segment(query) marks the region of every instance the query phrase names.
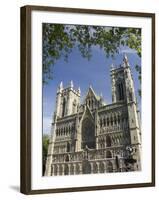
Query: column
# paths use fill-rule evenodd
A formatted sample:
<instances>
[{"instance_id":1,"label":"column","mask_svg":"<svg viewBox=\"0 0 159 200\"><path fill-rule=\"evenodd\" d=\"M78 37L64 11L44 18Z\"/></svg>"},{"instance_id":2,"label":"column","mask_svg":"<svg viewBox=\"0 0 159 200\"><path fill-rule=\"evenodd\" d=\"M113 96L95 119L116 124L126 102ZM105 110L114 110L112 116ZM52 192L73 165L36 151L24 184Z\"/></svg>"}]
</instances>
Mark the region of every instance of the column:
<instances>
[{"instance_id":1,"label":"column","mask_svg":"<svg viewBox=\"0 0 159 200\"><path fill-rule=\"evenodd\" d=\"M66 165L62 164L62 175L64 175L64 172L65 166Z\"/></svg>"},{"instance_id":2,"label":"column","mask_svg":"<svg viewBox=\"0 0 159 200\"><path fill-rule=\"evenodd\" d=\"M70 172L71 166L72 165L68 164L68 175L70 175Z\"/></svg>"},{"instance_id":3,"label":"column","mask_svg":"<svg viewBox=\"0 0 159 200\"><path fill-rule=\"evenodd\" d=\"M79 166L80 170L80 174L83 174L82 169L82 164L80 162Z\"/></svg>"},{"instance_id":4,"label":"column","mask_svg":"<svg viewBox=\"0 0 159 200\"><path fill-rule=\"evenodd\" d=\"M91 173L93 173L93 163L92 162L90 163L91 167Z\"/></svg>"},{"instance_id":5,"label":"column","mask_svg":"<svg viewBox=\"0 0 159 200\"><path fill-rule=\"evenodd\" d=\"M100 173L99 164L99 162L96 163L97 167L97 173Z\"/></svg>"},{"instance_id":6,"label":"column","mask_svg":"<svg viewBox=\"0 0 159 200\"><path fill-rule=\"evenodd\" d=\"M57 165L57 176L60 175L59 169L59 165Z\"/></svg>"},{"instance_id":7,"label":"column","mask_svg":"<svg viewBox=\"0 0 159 200\"><path fill-rule=\"evenodd\" d=\"M54 165L51 165L51 175L50 173L51 176L54 175Z\"/></svg>"}]
</instances>

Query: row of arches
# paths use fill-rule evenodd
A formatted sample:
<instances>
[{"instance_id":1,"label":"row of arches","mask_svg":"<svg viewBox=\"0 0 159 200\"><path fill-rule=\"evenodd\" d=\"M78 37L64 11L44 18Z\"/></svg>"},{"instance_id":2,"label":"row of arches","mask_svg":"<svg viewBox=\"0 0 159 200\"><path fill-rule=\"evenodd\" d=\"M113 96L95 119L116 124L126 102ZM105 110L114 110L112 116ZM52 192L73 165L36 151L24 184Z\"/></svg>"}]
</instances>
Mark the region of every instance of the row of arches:
<instances>
[{"instance_id":1,"label":"row of arches","mask_svg":"<svg viewBox=\"0 0 159 200\"><path fill-rule=\"evenodd\" d=\"M105 116L100 117L99 124L100 122L100 127L109 127L116 126L124 124L128 124L128 119L126 115L125 115L113 114L115 115Z\"/></svg>"},{"instance_id":2,"label":"row of arches","mask_svg":"<svg viewBox=\"0 0 159 200\"><path fill-rule=\"evenodd\" d=\"M120 145L127 144L130 142L130 137L126 137L127 134L128 136L128 132L126 135L126 132L124 137L123 138L123 134L116 134L111 136L107 135L100 135L98 141L98 147L100 148L104 148L112 146L116 146Z\"/></svg>"},{"instance_id":3,"label":"row of arches","mask_svg":"<svg viewBox=\"0 0 159 200\"><path fill-rule=\"evenodd\" d=\"M90 109L94 109L98 107L99 107L99 102L94 98L89 98L86 100L86 104Z\"/></svg>"},{"instance_id":4,"label":"row of arches","mask_svg":"<svg viewBox=\"0 0 159 200\"><path fill-rule=\"evenodd\" d=\"M113 146L112 145L111 137L108 135L107 135L103 137L99 137L98 141L98 145L99 144L101 148L109 147Z\"/></svg>"},{"instance_id":5,"label":"row of arches","mask_svg":"<svg viewBox=\"0 0 159 200\"><path fill-rule=\"evenodd\" d=\"M110 173L114 171L113 167L113 163L110 161L105 162L101 161L102 162L90 162L82 163L60 164L53 164L52 166L51 173L53 176L62 175L70 175L87 174L105 173Z\"/></svg>"},{"instance_id":6,"label":"row of arches","mask_svg":"<svg viewBox=\"0 0 159 200\"><path fill-rule=\"evenodd\" d=\"M128 124L124 124L124 123L118 126L106 127L104 127L100 128L99 133L101 135L107 134L110 133L115 133L121 131L128 131L129 127Z\"/></svg>"},{"instance_id":7,"label":"row of arches","mask_svg":"<svg viewBox=\"0 0 159 200\"><path fill-rule=\"evenodd\" d=\"M76 125L72 124L70 125L69 125L61 127L57 127L56 132L56 136L64 136L69 135L75 130L75 126Z\"/></svg>"},{"instance_id":8,"label":"row of arches","mask_svg":"<svg viewBox=\"0 0 159 200\"><path fill-rule=\"evenodd\" d=\"M66 142L64 143L59 145L55 145L54 149L54 153L62 153L71 152L72 148L72 143L70 142Z\"/></svg>"},{"instance_id":9,"label":"row of arches","mask_svg":"<svg viewBox=\"0 0 159 200\"><path fill-rule=\"evenodd\" d=\"M53 160L54 161L56 161L58 163L63 162L61 163L77 162L82 161L86 158L86 154L83 153L85 152L83 152L76 154L70 153L66 154L54 155ZM114 158L116 154L113 153L112 150L102 150L104 151L99 150L98 152L92 151L87 153L87 160L105 159L109 159Z\"/></svg>"}]
</instances>

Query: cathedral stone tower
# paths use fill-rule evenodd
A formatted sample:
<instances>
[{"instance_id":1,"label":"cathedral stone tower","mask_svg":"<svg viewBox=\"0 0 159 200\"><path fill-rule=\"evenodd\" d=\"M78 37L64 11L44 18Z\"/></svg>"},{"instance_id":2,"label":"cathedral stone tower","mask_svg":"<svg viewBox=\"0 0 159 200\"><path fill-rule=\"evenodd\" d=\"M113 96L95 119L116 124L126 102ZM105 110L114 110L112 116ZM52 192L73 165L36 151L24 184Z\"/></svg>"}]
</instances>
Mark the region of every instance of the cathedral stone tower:
<instances>
[{"instance_id":1,"label":"cathedral stone tower","mask_svg":"<svg viewBox=\"0 0 159 200\"><path fill-rule=\"evenodd\" d=\"M80 88L77 90L75 90L73 85L73 81L70 81L70 82L69 86L64 89L63 87L63 83L61 82L57 91L56 106L56 114L58 118L64 117L69 115L77 113L78 108L80 103Z\"/></svg>"},{"instance_id":2,"label":"cathedral stone tower","mask_svg":"<svg viewBox=\"0 0 159 200\"><path fill-rule=\"evenodd\" d=\"M114 67L111 68L112 86L112 102L115 103L124 102L127 104L128 120L130 135L132 150L136 152L136 154L134 154L134 159L137 159L136 166L136 168L140 168L140 157L137 155L140 155L141 147L141 133L138 114L137 103L135 93L133 77L132 76L130 67L127 56L125 54L124 56L122 65L118 68L114 68Z\"/></svg>"},{"instance_id":3,"label":"cathedral stone tower","mask_svg":"<svg viewBox=\"0 0 159 200\"><path fill-rule=\"evenodd\" d=\"M132 102L136 102L135 92L134 89L134 85L132 76L131 72L130 67L127 56L125 55L123 59L123 64L118 68L114 68L114 66L113 65L111 69L112 85L112 101L113 103L121 101L125 101L128 103L134 101Z\"/></svg>"}]
</instances>

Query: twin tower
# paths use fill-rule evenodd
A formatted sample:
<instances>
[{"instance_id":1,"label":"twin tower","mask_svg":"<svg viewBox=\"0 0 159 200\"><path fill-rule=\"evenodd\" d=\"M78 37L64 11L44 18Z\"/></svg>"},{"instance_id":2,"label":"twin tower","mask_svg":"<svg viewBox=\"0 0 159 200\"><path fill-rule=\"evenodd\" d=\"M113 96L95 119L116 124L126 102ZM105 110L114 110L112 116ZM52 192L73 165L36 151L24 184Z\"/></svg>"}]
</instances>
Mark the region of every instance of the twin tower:
<instances>
[{"instance_id":1,"label":"twin tower","mask_svg":"<svg viewBox=\"0 0 159 200\"><path fill-rule=\"evenodd\" d=\"M80 103L80 98L81 92L79 87L78 90L75 90L73 85L73 81L70 81L69 87L63 88L63 83L61 82L57 91L56 102L56 114L57 118L61 118L69 115L77 113Z\"/></svg>"},{"instance_id":2,"label":"twin tower","mask_svg":"<svg viewBox=\"0 0 159 200\"><path fill-rule=\"evenodd\" d=\"M110 69L111 76L112 88L112 103L114 103L124 101L128 103L131 102L136 102L135 92L134 87L133 78L131 72L130 67L127 56L125 55L123 59L123 63L120 68L115 68L113 64L111 67L111 71ZM70 81L70 84L65 88L63 87L63 83L61 82L57 90L56 103L56 109L55 114L57 118L62 118L69 115L77 113L80 105L80 100L81 92L79 87L76 91L76 89L74 89L73 81Z\"/></svg>"}]
</instances>

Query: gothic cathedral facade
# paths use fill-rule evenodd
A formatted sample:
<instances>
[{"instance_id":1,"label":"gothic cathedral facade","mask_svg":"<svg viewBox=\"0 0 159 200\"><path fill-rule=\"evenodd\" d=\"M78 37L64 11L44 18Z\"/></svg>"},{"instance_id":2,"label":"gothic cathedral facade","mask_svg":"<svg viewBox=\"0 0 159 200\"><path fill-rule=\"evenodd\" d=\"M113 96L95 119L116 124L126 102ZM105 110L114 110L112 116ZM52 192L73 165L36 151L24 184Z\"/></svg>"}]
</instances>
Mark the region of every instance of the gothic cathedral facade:
<instances>
[{"instance_id":1,"label":"gothic cathedral facade","mask_svg":"<svg viewBox=\"0 0 159 200\"><path fill-rule=\"evenodd\" d=\"M80 103L81 92L79 87L78 91L74 89L73 82L70 83L69 87L63 88L63 84L61 83L57 91L56 102L56 109L54 113L52 124L51 135L46 164L45 176L70 175L98 173L122 172L137 171L141 170L141 136L140 117L138 109L137 100L135 95L134 82L127 56L125 55L123 59L123 63L118 67L111 67L110 74L111 74L112 90L112 104L106 104L101 96L97 96L92 87L89 87L87 94L83 103Z\"/></svg>"}]
</instances>

